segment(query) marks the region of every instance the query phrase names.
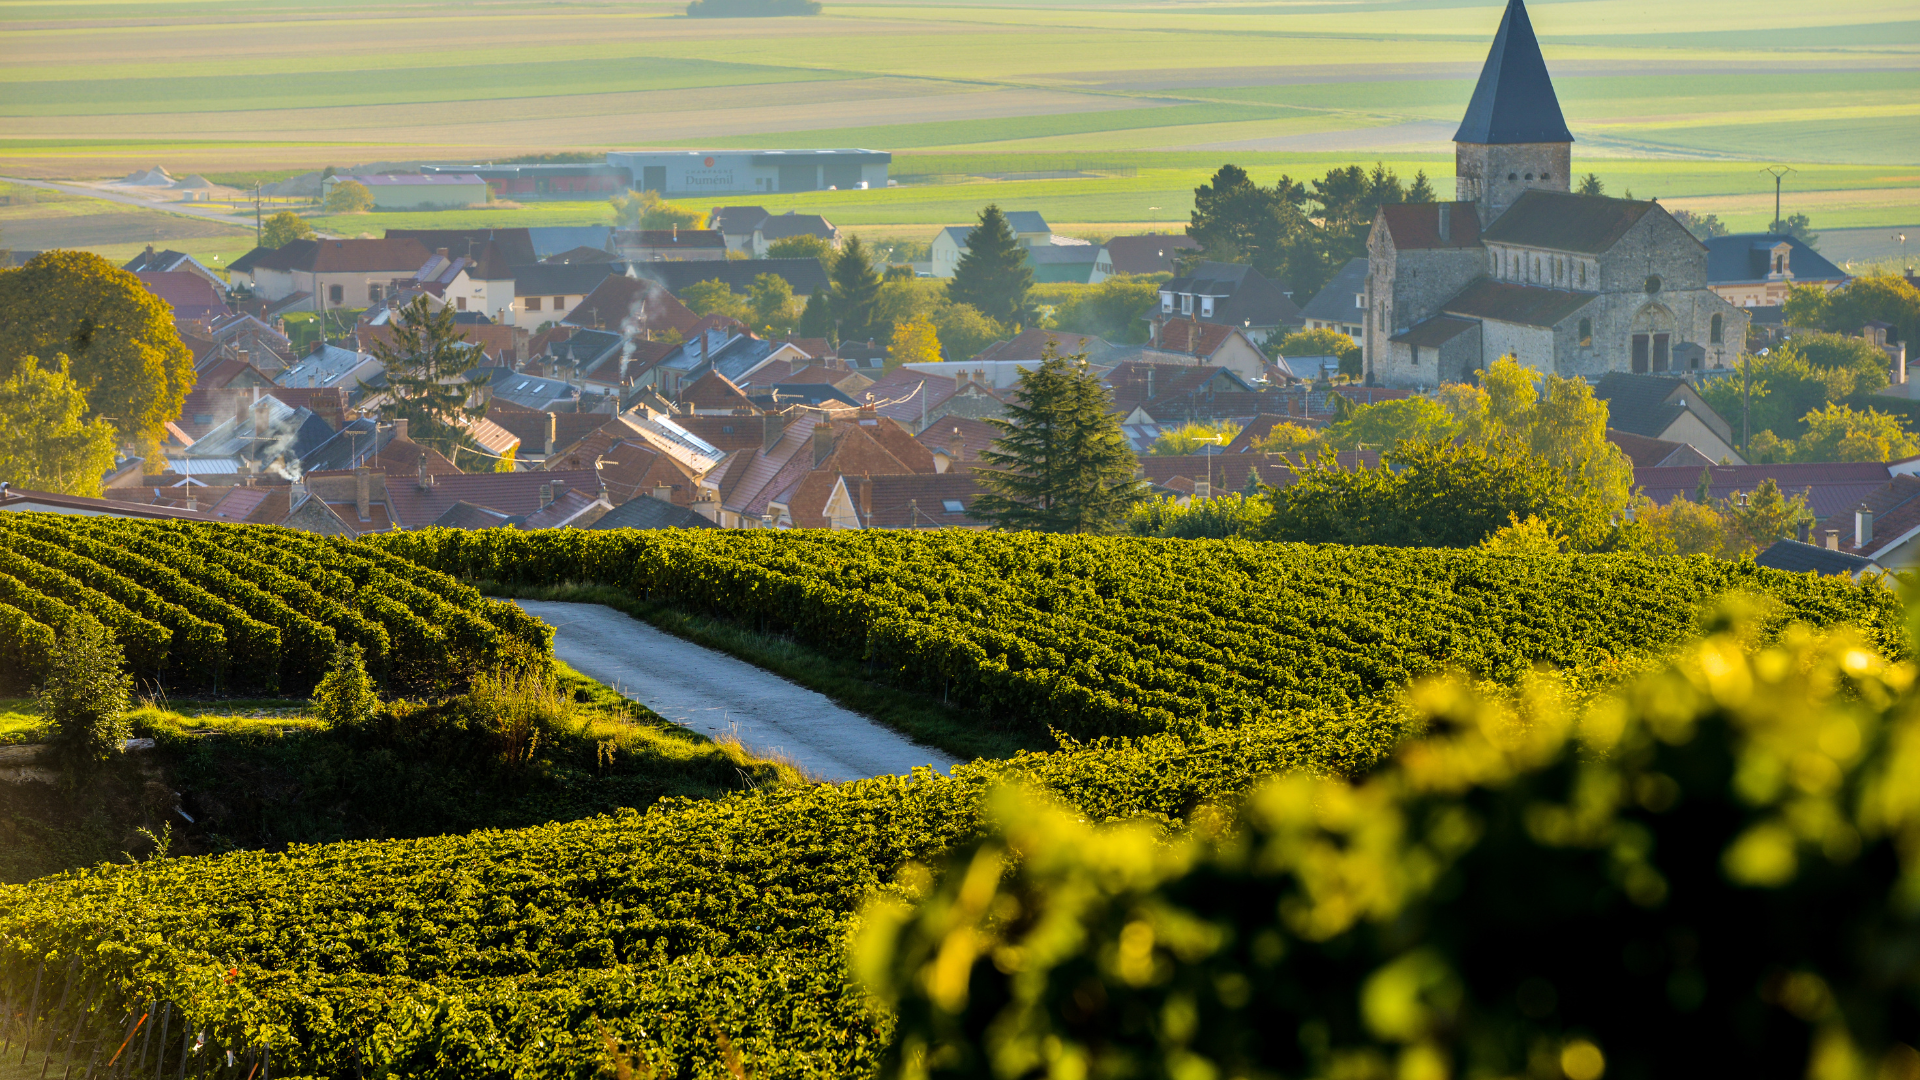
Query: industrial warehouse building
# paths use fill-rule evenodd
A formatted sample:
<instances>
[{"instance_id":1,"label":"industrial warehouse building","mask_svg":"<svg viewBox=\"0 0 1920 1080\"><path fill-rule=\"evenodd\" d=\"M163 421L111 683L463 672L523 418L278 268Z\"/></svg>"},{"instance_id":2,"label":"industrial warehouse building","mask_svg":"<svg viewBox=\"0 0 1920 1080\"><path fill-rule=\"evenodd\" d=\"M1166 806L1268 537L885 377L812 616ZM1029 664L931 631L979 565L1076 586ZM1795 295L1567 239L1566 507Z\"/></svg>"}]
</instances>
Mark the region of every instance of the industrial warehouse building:
<instances>
[{"instance_id":1,"label":"industrial warehouse building","mask_svg":"<svg viewBox=\"0 0 1920 1080\"><path fill-rule=\"evenodd\" d=\"M885 189L891 153L862 149L817 150L609 152L605 163L422 166L422 173L440 183L456 176L484 182L494 198L518 201L577 200L611 196L625 190L650 190L666 196L764 194L833 190Z\"/></svg>"}]
</instances>

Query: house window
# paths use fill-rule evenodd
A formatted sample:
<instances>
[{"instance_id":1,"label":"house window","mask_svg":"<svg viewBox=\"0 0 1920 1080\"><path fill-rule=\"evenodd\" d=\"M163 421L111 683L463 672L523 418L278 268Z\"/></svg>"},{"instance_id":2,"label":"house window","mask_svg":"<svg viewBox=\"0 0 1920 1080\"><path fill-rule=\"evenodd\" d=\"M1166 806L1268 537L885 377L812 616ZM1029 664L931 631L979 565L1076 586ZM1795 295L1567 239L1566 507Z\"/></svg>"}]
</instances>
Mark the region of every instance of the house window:
<instances>
[{"instance_id":1,"label":"house window","mask_svg":"<svg viewBox=\"0 0 1920 1080\"><path fill-rule=\"evenodd\" d=\"M1356 309L1364 310L1364 294L1356 294L1355 297L1356 305Z\"/></svg>"},{"instance_id":2,"label":"house window","mask_svg":"<svg viewBox=\"0 0 1920 1080\"><path fill-rule=\"evenodd\" d=\"M1582 318L1578 325L1579 343L1581 347L1592 347L1592 318Z\"/></svg>"},{"instance_id":3,"label":"house window","mask_svg":"<svg viewBox=\"0 0 1920 1080\"><path fill-rule=\"evenodd\" d=\"M542 311L542 298L538 297L527 297L525 300L525 310L532 312Z\"/></svg>"},{"instance_id":4,"label":"house window","mask_svg":"<svg viewBox=\"0 0 1920 1080\"><path fill-rule=\"evenodd\" d=\"M1161 307L1162 313L1171 313L1173 309L1173 294L1170 292L1161 292Z\"/></svg>"},{"instance_id":5,"label":"house window","mask_svg":"<svg viewBox=\"0 0 1920 1080\"><path fill-rule=\"evenodd\" d=\"M552 298L552 309L556 311L564 310L565 306L565 296L557 296Z\"/></svg>"},{"instance_id":6,"label":"house window","mask_svg":"<svg viewBox=\"0 0 1920 1080\"><path fill-rule=\"evenodd\" d=\"M456 310L461 311L467 311L467 298L463 297L456 297Z\"/></svg>"},{"instance_id":7,"label":"house window","mask_svg":"<svg viewBox=\"0 0 1920 1080\"><path fill-rule=\"evenodd\" d=\"M341 285L333 285L328 288L329 300L332 304L338 305L344 303L344 287Z\"/></svg>"},{"instance_id":8,"label":"house window","mask_svg":"<svg viewBox=\"0 0 1920 1080\"><path fill-rule=\"evenodd\" d=\"M1710 322L1710 344L1722 344L1724 332L1724 319L1722 314L1714 314Z\"/></svg>"},{"instance_id":9,"label":"house window","mask_svg":"<svg viewBox=\"0 0 1920 1080\"><path fill-rule=\"evenodd\" d=\"M1209 296L1201 297L1201 313L1202 317L1211 317L1213 314L1213 298Z\"/></svg>"},{"instance_id":10,"label":"house window","mask_svg":"<svg viewBox=\"0 0 1920 1080\"><path fill-rule=\"evenodd\" d=\"M368 299L370 303L378 303L382 297L382 293L381 286L377 284L369 284L368 289Z\"/></svg>"},{"instance_id":11,"label":"house window","mask_svg":"<svg viewBox=\"0 0 1920 1080\"><path fill-rule=\"evenodd\" d=\"M1192 294L1181 294L1181 314L1190 314L1192 311L1192 304L1193 298Z\"/></svg>"}]
</instances>

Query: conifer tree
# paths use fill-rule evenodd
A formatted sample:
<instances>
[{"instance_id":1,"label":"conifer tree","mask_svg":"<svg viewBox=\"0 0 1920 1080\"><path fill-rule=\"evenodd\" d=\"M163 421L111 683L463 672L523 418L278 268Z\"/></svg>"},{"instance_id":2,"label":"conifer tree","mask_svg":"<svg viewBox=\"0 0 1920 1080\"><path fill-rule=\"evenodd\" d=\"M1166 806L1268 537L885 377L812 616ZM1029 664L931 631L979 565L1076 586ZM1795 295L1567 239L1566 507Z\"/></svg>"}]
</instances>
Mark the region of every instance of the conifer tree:
<instances>
[{"instance_id":1,"label":"conifer tree","mask_svg":"<svg viewBox=\"0 0 1920 1080\"><path fill-rule=\"evenodd\" d=\"M841 341L867 341L873 337L872 321L874 305L879 295L881 279L872 267L870 254L857 235L846 241L831 270L832 292L832 309Z\"/></svg>"},{"instance_id":2,"label":"conifer tree","mask_svg":"<svg viewBox=\"0 0 1920 1080\"><path fill-rule=\"evenodd\" d=\"M1132 508L1145 497L1142 485L1134 477L1139 464L1121 429L1118 416L1111 412L1112 396L1087 364L1085 352L1062 358L1049 341L1039 367L1022 373L1006 418L989 420L1002 434L981 456L988 467L976 473L989 493L974 503L973 512L1001 528L1083 533L1109 533L1124 522Z\"/></svg>"},{"instance_id":3,"label":"conifer tree","mask_svg":"<svg viewBox=\"0 0 1920 1080\"><path fill-rule=\"evenodd\" d=\"M409 420L409 438L447 454L465 439L465 421L484 415L485 406L466 404L486 380L472 380L471 374L485 358L482 349L467 343L455 327L453 307L430 312L423 295L400 309L389 341L375 341L371 351L384 365L391 399L391 416Z\"/></svg>"},{"instance_id":4,"label":"conifer tree","mask_svg":"<svg viewBox=\"0 0 1920 1080\"><path fill-rule=\"evenodd\" d=\"M800 337L835 341L833 316L829 297L826 289L816 288L809 298L799 320L797 332Z\"/></svg>"},{"instance_id":5,"label":"conifer tree","mask_svg":"<svg viewBox=\"0 0 1920 1080\"><path fill-rule=\"evenodd\" d=\"M980 213L978 225L968 237L966 253L962 255L947 289L951 302L971 305L990 318L1007 325L1021 321L1033 282L1032 271L1008 221L996 205L989 205Z\"/></svg>"}]
</instances>

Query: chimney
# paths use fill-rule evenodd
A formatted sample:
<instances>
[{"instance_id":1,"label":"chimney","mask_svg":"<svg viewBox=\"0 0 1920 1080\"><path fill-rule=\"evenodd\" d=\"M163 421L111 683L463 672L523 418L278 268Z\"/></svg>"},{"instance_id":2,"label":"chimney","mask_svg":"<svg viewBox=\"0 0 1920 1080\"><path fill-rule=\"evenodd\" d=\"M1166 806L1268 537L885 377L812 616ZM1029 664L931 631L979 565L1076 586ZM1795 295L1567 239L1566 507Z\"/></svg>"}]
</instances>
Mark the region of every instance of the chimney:
<instances>
[{"instance_id":1,"label":"chimney","mask_svg":"<svg viewBox=\"0 0 1920 1080\"><path fill-rule=\"evenodd\" d=\"M1441 241L1451 242L1451 206L1445 202L1438 205L1438 234Z\"/></svg>"},{"instance_id":2,"label":"chimney","mask_svg":"<svg viewBox=\"0 0 1920 1080\"><path fill-rule=\"evenodd\" d=\"M393 435L393 440L409 440L409 420L405 418L397 418L392 421Z\"/></svg>"},{"instance_id":3,"label":"chimney","mask_svg":"<svg viewBox=\"0 0 1920 1080\"><path fill-rule=\"evenodd\" d=\"M356 508L359 521L370 521L370 503L371 469L364 465L355 468L356 494Z\"/></svg>"},{"instance_id":4,"label":"chimney","mask_svg":"<svg viewBox=\"0 0 1920 1080\"><path fill-rule=\"evenodd\" d=\"M871 508L871 476L863 475L858 483L860 513L863 526L870 520Z\"/></svg>"},{"instance_id":5,"label":"chimney","mask_svg":"<svg viewBox=\"0 0 1920 1080\"><path fill-rule=\"evenodd\" d=\"M261 399L256 397L251 410L252 429L251 434L257 440L264 440L271 432L271 399ZM253 450L258 451L261 447L255 446ZM254 393L258 394L257 387Z\"/></svg>"},{"instance_id":6,"label":"chimney","mask_svg":"<svg viewBox=\"0 0 1920 1080\"><path fill-rule=\"evenodd\" d=\"M692 505L693 511L709 521L718 524L718 503L716 493L710 490L701 492Z\"/></svg>"},{"instance_id":7,"label":"chimney","mask_svg":"<svg viewBox=\"0 0 1920 1080\"><path fill-rule=\"evenodd\" d=\"M817 468L832 454L834 442L830 424L824 421L816 423L812 435L813 466Z\"/></svg>"},{"instance_id":8,"label":"chimney","mask_svg":"<svg viewBox=\"0 0 1920 1080\"><path fill-rule=\"evenodd\" d=\"M446 247L440 247L436 249L436 253L439 257L450 261L450 250Z\"/></svg>"},{"instance_id":9,"label":"chimney","mask_svg":"<svg viewBox=\"0 0 1920 1080\"><path fill-rule=\"evenodd\" d=\"M551 458L557 451L557 418L556 414L549 412L547 416L544 450L544 457Z\"/></svg>"},{"instance_id":10,"label":"chimney","mask_svg":"<svg viewBox=\"0 0 1920 1080\"><path fill-rule=\"evenodd\" d=\"M551 505L554 499L554 492L552 484L542 484L539 489L540 508L544 509Z\"/></svg>"},{"instance_id":11,"label":"chimney","mask_svg":"<svg viewBox=\"0 0 1920 1080\"><path fill-rule=\"evenodd\" d=\"M1855 535L1854 546L1858 549L1865 549L1873 540L1873 511L1864 502L1855 512Z\"/></svg>"},{"instance_id":12,"label":"chimney","mask_svg":"<svg viewBox=\"0 0 1920 1080\"><path fill-rule=\"evenodd\" d=\"M1798 524L1797 529L1797 539L1801 544L1809 543L1811 534L1812 522L1803 518Z\"/></svg>"},{"instance_id":13,"label":"chimney","mask_svg":"<svg viewBox=\"0 0 1920 1080\"><path fill-rule=\"evenodd\" d=\"M783 435L786 424L786 417L784 413L774 412L763 415L763 452L771 453Z\"/></svg>"},{"instance_id":14,"label":"chimney","mask_svg":"<svg viewBox=\"0 0 1920 1080\"><path fill-rule=\"evenodd\" d=\"M704 367L709 361L709 337L711 330L701 332L700 347L701 362Z\"/></svg>"},{"instance_id":15,"label":"chimney","mask_svg":"<svg viewBox=\"0 0 1920 1080\"><path fill-rule=\"evenodd\" d=\"M1825 546L1828 550L1839 551L1839 529L1825 529L1826 542Z\"/></svg>"},{"instance_id":16,"label":"chimney","mask_svg":"<svg viewBox=\"0 0 1920 1080\"><path fill-rule=\"evenodd\" d=\"M950 462L950 468L963 460L965 445L959 426L954 426L948 446Z\"/></svg>"},{"instance_id":17,"label":"chimney","mask_svg":"<svg viewBox=\"0 0 1920 1080\"><path fill-rule=\"evenodd\" d=\"M669 485L663 484L657 484L654 488L652 493L654 498L665 502L672 502L672 489Z\"/></svg>"},{"instance_id":18,"label":"chimney","mask_svg":"<svg viewBox=\"0 0 1920 1080\"><path fill-rule=\"evenodd\" d=\"M197 505L197 497L193 487L189 484L186 490L186 500L185 509L190 512L196 512L198 508ZM151 247L148 252L151 253Z\"/></svg>"},{"instance_id":19,"label":"chimney","mask_svg":"<svg viewBox=\"0 0 1920 1080\"><path fill-rule=\"evenodd\" d=\"M433 478L429 471L427 454L423 451L419 456L418 463L417 486L420 491L427 491L432 489L434 485Z\"/></svg>"},{"instance_id":20,"label":"chimney","mask_svg":"<svg viewBox=\"0 0 1920 1080\"><path fill-rule=\"evenodd\" d=\"M243 364L250 364L250 351L247 349L236 349L237 359Z\"/></svg>"},{"instance_id":21,"label":"chimney","mask_svg":"<svg viewBox=\"0 0 1920 1080\"><path fill-rule=\"evenodd\" d=\"M1892 347L1894 360L1895 380L1898 384L1903 385L1907 384L1907 345L1903 342Z\"/></svg>"}]
</instances>

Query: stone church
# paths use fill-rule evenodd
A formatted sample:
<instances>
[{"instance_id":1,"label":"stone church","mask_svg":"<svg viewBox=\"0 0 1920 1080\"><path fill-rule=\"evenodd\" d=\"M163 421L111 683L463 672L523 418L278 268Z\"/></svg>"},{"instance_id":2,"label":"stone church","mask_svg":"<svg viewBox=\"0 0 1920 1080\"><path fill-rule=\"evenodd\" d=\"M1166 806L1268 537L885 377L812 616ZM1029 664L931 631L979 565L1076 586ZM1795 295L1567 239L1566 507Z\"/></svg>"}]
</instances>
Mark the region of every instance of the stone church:
<instances>
[{"instance_id":1,"label":"stone church","mask_svg":"<svg viewBox=\"0 0 1920 1080\"><path fill-rule=\"evenodd\" d=\"M1472 379L1472 373L1509 354L1539 371L1594 380L1610 372L1659 373L1734 367L1743 351L1749 315L1708 289L1708 250L1656 202L1573 194L1568 130L1523 2L1510 0L1462 124L1456 134L1456 201L1384 207L1370 233L1365 366L1369 384L1423 389Z\"/></svg>"}]
</instances>

